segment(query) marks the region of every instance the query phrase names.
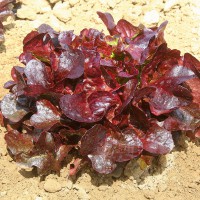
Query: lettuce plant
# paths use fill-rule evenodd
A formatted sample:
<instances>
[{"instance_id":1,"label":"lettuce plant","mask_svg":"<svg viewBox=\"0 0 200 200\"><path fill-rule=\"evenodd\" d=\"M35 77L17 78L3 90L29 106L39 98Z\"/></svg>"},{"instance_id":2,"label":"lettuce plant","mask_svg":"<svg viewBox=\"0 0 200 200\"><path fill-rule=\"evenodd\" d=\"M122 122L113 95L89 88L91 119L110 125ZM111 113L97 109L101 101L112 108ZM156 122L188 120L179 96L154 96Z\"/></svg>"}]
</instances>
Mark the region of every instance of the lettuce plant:
<instances>
[{"instance_id":1,"label":"lettuce plant","mask_svg":"<svg viewBox=\"0 0 200 200\"><path fill-rule=\"evenodd\" d=\"M4 86L10 92L1 100L1 123L7 130L5 137L9 153L17 163L24 167L35 167L39 174L47 174L53 171L58 173L69 153L76 156L69 175L75 174L85 163L90 164L95 171L105 174L111 173L119 163L139 158L146 160L150 157L166 154L173 150L176 136L184 132L193 139L199 137L200 117L198 84L200 76L200 62L191 55L187 53L181 56L179 50L168 48L164 36L164 32L167 22L162 23L159 27L147 28L143 26L136 27L124 19L119 20L116 25L110 13L97 13L106 26L110 34L106 35L100 31L91 28L82 30L78 36L71 31L57 32L47 25L43 24L35 31L30 32L23 40L23 51L19 59L26 67L14 66L11 71L12 80L7 82Z\"/></svg>"},{"instance_id":2,"label":"lettuce plant","mask_svg":"<svg viewBox=\"0 0 200 200\"><path fill-rule=\"evenodd\" d=\"M15 0L0 0L0 42L3 42L4 41L4 37L3 32L4 34L4 30L2 22L9 16L13 16L14 15L11 9L10 4L15 2Z\"/></svg>"}]
</instances>

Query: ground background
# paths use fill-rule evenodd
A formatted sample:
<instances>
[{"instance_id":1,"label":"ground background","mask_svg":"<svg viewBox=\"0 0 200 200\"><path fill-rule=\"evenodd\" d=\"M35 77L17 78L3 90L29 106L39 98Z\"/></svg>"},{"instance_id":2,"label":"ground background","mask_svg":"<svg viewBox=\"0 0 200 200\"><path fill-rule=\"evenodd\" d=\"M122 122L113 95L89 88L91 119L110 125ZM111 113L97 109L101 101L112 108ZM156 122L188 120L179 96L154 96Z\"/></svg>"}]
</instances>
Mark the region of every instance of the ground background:
<instances>
[{"instance_id":1,"label":"ground background","mask_svg":"<svg viewBox=\"0 0 200 200\"><path fill-rule=\"evenodd\" d=\"M67 180L67 167L63 168L60 177L56 175L50 175L44 180L34 176L31 172L22 172L7 154L4 139L4 130L0 129L0 200L49 200L54 199L58 200L71 199L117 199L137 199L141 200L145 199L166 200L170 199L179 200L200 200L200 148L191 142L187 142L188 148L173 152L164 158L163 157L161 169L154 169L154 176L146 173L139 177L142 171L130 163L130 168L126 169L126 175L119 178L114 178L121 173L121 171L110 176L103 177L98 175L88 169L84 169L79 175L75 181ZM16 21L9 19L5 22L6 28L5 36L6 40L4 44L0 46L0 85L10 79L10 70L12 66L21 65L18 61L17 58L22 51L22 41L25 35L42 23L48 23L57 30L73 30L77 33L84 28L97 28L107 33L106 29L96 15L96 11L109 12L113 15L116 21L123 17L135 25L142 23L147 26L159 24L165 20L169 21L165 34L166 40L170 48L175 48L179 49L183 52L190 52L200 60L200 5L199 0L128 0L124 1L116 0L67 0L63 1L57 0L18 0L18 7L22 8L16 12ZM1 86L0 91L0 100L7 92Z\"/></svg>"}]
</instances>

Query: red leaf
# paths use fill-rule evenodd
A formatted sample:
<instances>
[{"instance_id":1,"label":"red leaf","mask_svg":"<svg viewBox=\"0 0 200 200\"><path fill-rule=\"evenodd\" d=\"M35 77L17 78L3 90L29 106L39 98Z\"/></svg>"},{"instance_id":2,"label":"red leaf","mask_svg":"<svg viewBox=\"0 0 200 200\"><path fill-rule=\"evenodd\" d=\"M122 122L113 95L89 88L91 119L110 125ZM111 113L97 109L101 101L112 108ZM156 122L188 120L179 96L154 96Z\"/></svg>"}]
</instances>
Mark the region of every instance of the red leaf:
<instances>
[{"instance_id":1,"label":"red leaf","mask_svg":"<svg viewBox=\"0 0 200 200\"><path fill-rule=\"evenodd\" d=\"M78 94L70 95L66 95L60 98L60 106L64 114L71 119L80 122L84 122L89 123L96 122L102 119L106 113L109 108L117 103L116 100L115 96L108 92L102 92L98 91L100 92L93 92L88 98L85 92Z\"/></svg>"},{"instance_id":2,"label":"red leaf","mask_svg":"<svg viewBox=\"0 0 200 200\"><path fill-rule=\"evenodd\" d=\"M39 58L46 61L47 60L48 62L50 54L54 49L54 46L52 41L50 35L45 33L32 32L30 36L28 35L26 39L25 37L23 51L28 53L29 52L31 53L38 58Z\"/></svg>"},{"instance_id":3,"label":"red leaf","mask_svg":"<svg viewBox=\"0 0 200 200\"><path fill-rule=\"evenodd\" d=\"M47 129L51 127L55 124L59 122L60 120L60 114L57 108L52 104L48 101L43 99L44 100L37 101L36 104L37 109L37 113L32 115L30 119L32 125L37 128L40 129Z\"/></svg>"},{"instance_id":4,"label":"red leaf","mask_svg":"<svg viewBox=\"0 0 200 200\"><path fill-rule=\"evenodd\" d=\"M121 34L121 37L126 37L130 38L134 37L139 34L141 30L137 27L134 26L129 22L123 19L122 19L120 20L119 20L116 26L116 30Z\"/></svg>"},{"instance_id":5,"label":"red leaf","mask_svg":"<svg viewBox=\"0 0 200 200\"><path fill-rule=\"evenodd\" d=\"M117 34L116 33L115 29L114 31L115 25L114 20L111 14L110 13L106 13L98 12L97 13L99 17L104 23L111 35Z\"/></svg>"},{"instance_id":6,"label":"red leaf","mask_svg":"<svg viewBox=\"0 0 200 200\"><path fill-rule=\"evenodd\" d=\"M20 121L29 111L29 108L24 106L19 105L17 102L17 97L13 94L10 93L10 94L5 95L2 101L1 102L1 111L4 117L15 123Z\"/></svg>"},{"instance_id":7,"label":"red leaf","mask_svg":"<svg viewBox=\"0 0 200 200\"><path fill-rule=\"evenodd\" d=\"M166 154L170 152L174 147L174 143L172 137L171 132L167 131L166 129L162 128L157 125L155 125L149 130L147 135L143 141L143 145L145 150L151 153L156 154Z\"/></svg>"},{"instance_id":8,"label":"red leaf","mask_svg":"<svg viewBox=\"0 0 200 200\"><path fill-rule=\"evenodd\" d=\"M45 69L45 65L41 62L37 60L31 59L27 64L24 70L24 72L27 78L27 85L40 85L44 88L48 87L49 84L48 79L47 70Z\"/></svg>"},{"instance_id":9,"label":"red leaf","mask_svg":"<svg viewBox=\"0 0 200 200\"><path fill-rule=\"evenodd\" d=\"M141 141L135 134L133 130L129 129L128 129L122 133L118 139L110 135L107 129L103 126L99 124L97 124L87 131L85 135L82 137L81 142L81 149L82 155L87 155L90 160L91 160L93 168L98 172L101 173L107 174L112 172L116 167L116 162L122 162L127 161L140 155L143 149L143 145Z\"/></svg>"},{"instance_id":10,"label":"red leaf","mask_svg":"<svg viewBox=\"0 0 200 200\"><path fill-rule=\"evenodd\" d=\"M84 69L84 56L83 54L79 49L73 50L68 49L67 51L63 51L60 56L59 58L58 65L57 69L55 73L56 79L58 81L60 81L67 78L71 79L75 79L81 77L79 76L83 75Z\"/></svg>"},{"instance_id":11,"label":"red leaf","mask_svg":"<svg viewBox=\"0 0 200 200\"><path fill-rule=\"evenodd\" d=\"M81 139L81 144L80 151L81 155L85 156L95 151L96 151L97 146L99 142L105 138L106 134L109 131L106 128L99 124L96 124L93 128L88 130L86 134L85 133Z\"/></svg>"},{"instance_id":12,"label":"red leaf","mask_svg":"<svg viewBox=\"0 0 200 200\"><path fill-rule=\"evenodd\" d=\"M11 131L5 135L5 139L7 144L8 149L10 150L13 155L17 155L23 153L30 153L32 150L34 146L33 141L31 136L27 134L23 134L16 131Z\"/></svg>"}]
</instances>

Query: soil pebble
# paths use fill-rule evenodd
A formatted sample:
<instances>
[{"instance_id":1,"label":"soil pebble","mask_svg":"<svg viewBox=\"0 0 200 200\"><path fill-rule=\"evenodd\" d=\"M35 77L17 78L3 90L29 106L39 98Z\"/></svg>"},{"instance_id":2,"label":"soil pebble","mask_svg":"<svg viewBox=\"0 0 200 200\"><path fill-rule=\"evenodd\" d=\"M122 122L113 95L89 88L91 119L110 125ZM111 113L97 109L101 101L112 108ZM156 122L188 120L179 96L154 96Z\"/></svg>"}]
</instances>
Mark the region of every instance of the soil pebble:
<instances>
[{"instance_id":1,"label":"soil pebble","mask_svg":"<svg viewBox=\"0 0 200 200\"><path fill-rule=\"evenodd\" d=\"M44 190L48 192L53 193L60 191L62 188L60 184L60 182L59 184L56 180L52 179L48 179L44 184Z\"/></svg>"},{"instance_id":2,"label":"soil pebble","mask_svg":"<svg viewBox=\"0 0 200 200\"><path fill-rule=\"evenodd\" d=\"M22 5L22 6L17 12L17 17L21 19L25 19L34 20L38 17L37 16L34 10L29 7Z\"/></svg>"},{"instance_id":3,"label":"soil pebble","mask_svg":"<svg viewBox=\"0 0 200 200\"><path fill-rule=\"evenodd\" d=\"M60 2L56 3L53 9L53 13L60 21L67 22L71 19L72 15L70 10L68 8L70 7L68 2Z\"/></svg>"},{"instance_id":4,"label":"soil pebble","mask_svg":"<svg viewBox=\"0 0 200 200\"><path fill-rule=\"evenodd\" d=\"M144 22L149 25L156 24L159 22L159 18L160 16L158 11L154 10L147 12L146 13L144 16Z\"/></svg>"}]
</instances>

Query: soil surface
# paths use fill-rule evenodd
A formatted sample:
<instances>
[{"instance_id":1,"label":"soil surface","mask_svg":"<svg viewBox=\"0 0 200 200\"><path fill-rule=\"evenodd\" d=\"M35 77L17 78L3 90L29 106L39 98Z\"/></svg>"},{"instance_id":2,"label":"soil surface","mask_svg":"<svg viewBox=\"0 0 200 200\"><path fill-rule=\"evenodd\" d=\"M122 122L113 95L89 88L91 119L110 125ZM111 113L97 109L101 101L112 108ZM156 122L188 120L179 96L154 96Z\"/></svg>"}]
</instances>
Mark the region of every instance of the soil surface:
<instances>
[{"instance_id":1,"label":"soil surface","mask_svg":"<svg viewBox=\"0 0 200 200\"><path fill-rule=\"evenodd\" d=\"M87 168L83 169L74 180L68 179L68 165L61 170L60 176L53 174L46 177L37 177L30 171L23 171L13 162L7 152L4 140L4 134L5 130L1 128L0 131L0 200L37 200L92 199L120 199L124 200L131 199L137 199L141 200L145 199L166 200L170 199L177 200L200 200L200 149L198 145L187 140L184 147L176 149L171 153L166 156L163 156L158 160L156 165L143 171L140 169L135 161L130 162L123 172L123 167L111 175L107 176L102 176ZM8 19L5 23L5 43L0 45L0 85L1 85L10 79L10 71L12 67L18 65L22 66L17 59L21 52L23 47L22 43L23 39L29 32L43 23L49 24L58 31L61 30L73 30L77 33L84 28L96 28L108 33L96 14L96 11L109 12L112 14L116 21L123 17L135 25L143 24L150 27L161 23L167 19L169 23L165 32L165 37L169 47L179 49L183 53L188 52L193 54L196 58L200 59L200 7L199 0L128 0L124 1L116 0L67 0L63 1L55 0L18 0L16 12L16 20ZM1 87L0 88L0 99L8 92Z\"/></svg>"}]
</instances>

